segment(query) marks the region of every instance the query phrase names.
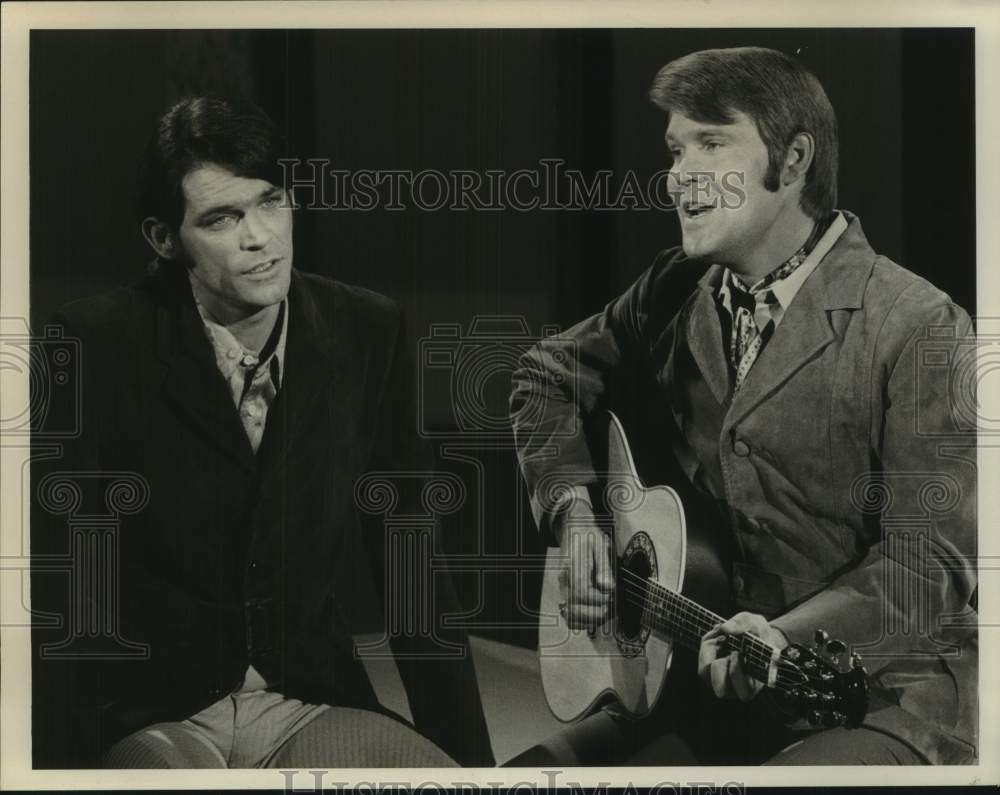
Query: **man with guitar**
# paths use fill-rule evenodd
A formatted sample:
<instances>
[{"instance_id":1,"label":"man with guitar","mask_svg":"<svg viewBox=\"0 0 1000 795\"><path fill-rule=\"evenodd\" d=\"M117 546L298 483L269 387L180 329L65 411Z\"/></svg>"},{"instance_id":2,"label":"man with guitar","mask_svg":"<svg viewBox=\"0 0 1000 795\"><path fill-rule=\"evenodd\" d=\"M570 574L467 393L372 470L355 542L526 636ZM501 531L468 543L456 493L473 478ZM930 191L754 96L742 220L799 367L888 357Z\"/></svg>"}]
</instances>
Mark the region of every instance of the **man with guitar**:
<instances>
[{"instance_id":1,"label":"man with guitar","mask_svg":"<svg viewBox=\"0 0 1000 795\"><path fill-rule=\"evenodd\" d=\"M597 503L603 465L588 430L607 408L632 416L633 440L644 442L646 464L675 474L674 486L693 501L720 508L712 530L729 550L731 617L702 635L695 668L706 687L668 696L679 710L656 731L682 737L699 761L787 764L961 764L976 760L977 650L975 602L976 470L975 418L962 425L962 404L975 407L975 395L962 393L963 373L974 365L971 320L944 292L871 250L856 216L836 209L838 145L835 114L819 81L795 60L771 49L741 48L695 52L660 69L650 97L667 114L665 141L672 157L683 247L663 252L641 278L604 310L530 350L515 373L511 406L519 457L539 528L563 554L561 616L571 631L594 633L617 615L626 578ZM788 730L774 721L762 692L775 687L767 672L755 675L732 641L750 635L776 651L807 646L828 632L865 657L870 695L862 725ZM706 721L711 753L701 753L685 727ZM687 584L698 585L689 546ZM664 754L641 757L651 763L678 762Z\"/></svg>"}]
</instances>

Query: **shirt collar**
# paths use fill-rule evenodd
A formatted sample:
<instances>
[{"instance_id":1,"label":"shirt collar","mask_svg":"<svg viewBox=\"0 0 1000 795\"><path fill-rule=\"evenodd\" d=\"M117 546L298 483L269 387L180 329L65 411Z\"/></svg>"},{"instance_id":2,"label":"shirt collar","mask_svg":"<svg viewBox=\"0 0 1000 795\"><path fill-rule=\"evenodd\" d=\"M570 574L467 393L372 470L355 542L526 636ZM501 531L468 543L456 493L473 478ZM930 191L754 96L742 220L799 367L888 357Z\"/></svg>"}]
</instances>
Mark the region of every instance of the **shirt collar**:
<instances>
[{"instance_id":1,"label":"shirt collar","mask_svg":"<svg viewBox=\"0 0 1000 795\"><path fill-rule=\"evenodd\" d=\"M246 349L226 327L212 320L204 306L195 298L197 308L214 351L217 367L225 378L229 380L249 355L252 367L258 362L257 353ZM259 364L270 370L276 388L280 387L281 379L283 375L285 350L287 337L288 311L286 298L280 303L278 322L280 326L279 335L270 354Z\"/></svg>"},{"instance_id":2,"label":"shirt collar","mask_svg":"<svg viewBox=\"0 0 1000 795\"><path fill-rule=\"evenodd\" d=\"M784 279L777 281L769 287L783 309L787 309L792 300L808 277L815 269L847 228L848 224L843 215L838 211L830 225L800 266Z\"/></svg>"},{"instance_id":3,"label":"shirt collar","mask_svg":"<svg viewBox=\"0 0 1000 795\"><path fill-rule=\"evenodd\" d=\"M849 225L840 211L836 211L832 222L800 265L787 276L771 283L768 288L774 296L782 310L786 310L805 281L835 244ZM739 278L726 267L720 288L719 295L725 305L730 308L729 284L731 279Z\"/></svg>"}]
</instances>

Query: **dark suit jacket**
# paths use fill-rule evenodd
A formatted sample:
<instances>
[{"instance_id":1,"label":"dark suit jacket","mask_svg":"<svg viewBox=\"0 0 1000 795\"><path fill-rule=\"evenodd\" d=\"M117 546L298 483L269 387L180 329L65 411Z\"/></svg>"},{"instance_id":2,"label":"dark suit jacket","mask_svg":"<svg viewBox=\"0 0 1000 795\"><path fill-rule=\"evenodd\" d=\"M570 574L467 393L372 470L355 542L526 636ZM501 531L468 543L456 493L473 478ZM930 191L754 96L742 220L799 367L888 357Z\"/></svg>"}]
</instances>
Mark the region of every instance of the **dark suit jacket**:
<instances>
[{"instance_id":1,"label":"dark suit jacket","mask_svg":"<svg viewBox=\"0 0 1000 795\"><path fill-rule=\"evenodd\" d=\"M604 311L527 353L514 380L513 406L520 459L539 525L545 530L560 505L547 497L561 492L557 484L586 485L596 481L594 461L578 420L612 404L613 386L645 397L643 423L663 419L667 429L659 440L661 456L673 454L683 478L723 506L734 556L731 580L736 607L765 615L794 641L808 644L818 627L858 648L865 658L881 708L871 710L866 724L900 737L932 762L971 762L977 730L977 649L974 612L969 604L975 585L976 517L976 447L973 339L968 316L938 289L871 250L857 219L847 214L849 227L803 285L734 399L715 297L723 271L670 250ZM528 411L524 404L542 397L545 406Z\"/></svg>"},{"instance_id":2,"label":"dark suit jacket","mask_svg":"<svg viewBox=\"0 0 1000 795\"><path fill-rule=\"evenodd\" d=\"M377 591L382 593L386 551L384 517L357 510L355 487L367 472L432 478L432 452L416 431L415 392L399 307L381 295L294 270L289 295L289 325L282 386L269 412L265 435L255 457L216 364L184 272L163 266L137 284L65 306L57 318L67 336L80 339L82 413L79 438L65 440L63 455L33 465L32 553L35 557L34 608L62 616L64 626L34 630L34 747L37 766L80 766L126 733L157 721L185 719L239 685L249 661L274 680L283 694L304 700L379 709L377 699L353 647L346 606L354 595L356 566L372 564ZM493 761L465 632L442 626L441 616L459 611L450 578L425 571L411 583L433 583L432 594L404 595L404 604L431 606L427 620L441 642L398 631L392 642L417 728L463 764L492 765ZM44 575L43 555L67 556L73 523L79 528L80 517L108 515L109 500L117 504L117 597L111 597L114 629L124 642L149 648L140 660L120 653L123 644L78 631L74 649L98 655L90 659L38 658L42 645L64 639L74 619L65 576ZM109 485L118 474L149 502L133 514ZM397 513L424 514L416 490L401 488ZM59 500L58 485L76 482L81 500L69 508ZM54 422L73 407L52 405L45 421Z\"/></svg>"}]
</instances>

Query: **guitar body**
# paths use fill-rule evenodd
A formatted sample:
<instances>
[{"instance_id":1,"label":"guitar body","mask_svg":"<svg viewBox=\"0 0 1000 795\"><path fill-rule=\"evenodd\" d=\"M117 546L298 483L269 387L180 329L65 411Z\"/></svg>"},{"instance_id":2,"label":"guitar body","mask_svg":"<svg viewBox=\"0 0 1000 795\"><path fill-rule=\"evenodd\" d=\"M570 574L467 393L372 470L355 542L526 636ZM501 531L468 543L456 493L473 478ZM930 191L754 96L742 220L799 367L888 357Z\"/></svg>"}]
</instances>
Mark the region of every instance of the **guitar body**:
<instances>
[{"instance_id":1,"label":"guitar body","mask_svg":"<svg viewBox=\"0 0 1000 795\"><path fill-rule=\"evenodd\" d=\"M617 417L607 412L602 425L587 436L595 459L605 464L601 495L593 494L595 519L613 536L615 589L606 623L589 631L569 628L560 608L568 601L566 562L562 549L549 550L542 587L538 652L543 689L554 716L566 722L576 721L608 702L635 719L652 712L666 687L685 688L696 684L682 675L679 682L666 679L676 644L697 652L702 636L730 614L728 571L721 543L704 529L690 534L688 522L693 513L706 528L712 524L710 513L702 513L703 505L691 494L687 516L678 493L666 486L646 487L640 478L624 431ZM868 707L869 679L858 655L845 662L848 646L818 629L813 647L792 644L779 651L750 633L728 637L722 654L738 653L745 672L765 685L789 724L806 720L810 726L860 726ZM573 543L574 524L567 522L562 534Z\"/></svg>"},{"instance_id":2,"label":"guitar body","mask_svg":"<svg viewBox=\"0 0 1000 795\"><path fill-rule=\"evenodd\" d=\"M606 522L613 535L616 563L616 594L608 620L593 632L570 629L560 613L560 604L566 600L565 586L559 581L565 558L559 548L549 549L541 595L539 641L538 647L542 685L552 713L562 721L575 721L610 701L635 718L648 714L658 702L670 665L674 642L666 635L642 626L638 601L630 598L629 584L636 578L648 579L673 592L682 592L690 556L698 569L697 582L714 583L716 594L729 593L721 557L698 539L689 547L684 508L677 493L668 486L645 487L638 475L626 435L617 417L609 413L599 433L606 446L606 467L602 493L604 515L595 507L600 523ZM572 533L573 524L567 524L565 532Z\"/></svg>"}]
</instances>

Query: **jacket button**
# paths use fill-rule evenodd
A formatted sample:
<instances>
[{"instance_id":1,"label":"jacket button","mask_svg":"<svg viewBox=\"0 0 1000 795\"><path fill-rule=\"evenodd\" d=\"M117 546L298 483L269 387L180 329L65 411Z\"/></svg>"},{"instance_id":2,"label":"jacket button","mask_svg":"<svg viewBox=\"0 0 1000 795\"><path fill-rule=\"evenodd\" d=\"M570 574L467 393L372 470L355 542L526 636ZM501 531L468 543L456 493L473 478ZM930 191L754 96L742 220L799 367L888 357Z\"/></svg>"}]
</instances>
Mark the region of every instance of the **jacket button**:
<instances>
[{"instance_id":1,"label":"jacket button","mask_svg":"<svg viewBox=\"0 0 1000 795\"><path fill-rule=\"evenodd\" d=\"M733 449L736 455L743 457L749 456L750 448L748 444L742 440L737 440L734 444Z\"/></svg>"}]
</instances>

